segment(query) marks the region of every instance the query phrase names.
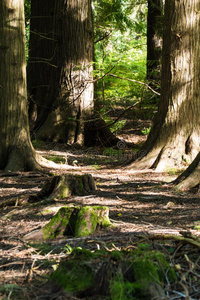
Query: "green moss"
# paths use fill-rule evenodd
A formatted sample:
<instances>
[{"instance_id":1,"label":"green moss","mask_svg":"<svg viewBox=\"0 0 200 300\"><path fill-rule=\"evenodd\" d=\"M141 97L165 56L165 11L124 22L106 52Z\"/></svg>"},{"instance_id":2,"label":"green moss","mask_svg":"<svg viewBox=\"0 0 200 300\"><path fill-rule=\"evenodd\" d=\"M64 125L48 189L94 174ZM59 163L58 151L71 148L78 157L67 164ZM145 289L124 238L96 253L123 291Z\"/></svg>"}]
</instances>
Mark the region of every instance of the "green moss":
<instances>
[{"instance_id":1,"label":"green moss","mask_svg":"<svg viewBox=\"0 0 200 300\"><path fill-rule=\"evenodd\" d=\"M137 281L141 281L145 283L151 282L154 281L160 282L159 276L157 270L157 266L155 266L151 260L146 258L139 258L134 261L133 266L134 274L136 282Z\"/></svg>"},{"instance_id":2,"label":"green moss","mask_svg":"<svg viewBox=\"0 0 200 300\"><path fill-rule=\"evenodd\" d=\"M85 236L89 235L95 231L98 224L103 227L107 227L111 225L111 223L109 220L108 213L108 209L107 207L97 206L92 207L88 206L84 206L86 207L82 207L78 215L78 217L75 229L75 235L76 237Z\"/></svg>"},{"instance_id":3,"label":"green moss","mask_svg":"<svg viewBox=\"0 0 200 300\"><path fill-rule=\"evenodd\" d=\"M93 258L94 256L94 255L91 251L87 249L83 249L79 247L75 248L74 248L72 252L70 257L72 257L74 259L81 260L81 261L85 260L89 260Z\"/></svg>"},{"instance_id":4,"label":"green moss","mask_svg":"<svg viewBox=\"0 0 200 300\"><path fill-rule=\"evenodd\" d=\"M46 159L54 162L57 163L65 164L66 160L65 158L58 155L46 155L45 157Z\"/></svg>"},{"instance_id":5,"label":"green moss","mask_svg":"<svg viewBox=\"0 0 200 300\"><path fill-rule=\"evenodd\" d=\"M111 252L111 256L113 260L121 260L123 255L122 255L121 251L119 251L115 250Z\"/></svg>"},{"instance_id":6,"label":"green moss","mask_svg":"<svg viewBox=\"0 0 200 300\"><path fill-rule=\"evenodd\" d=\"M134 299L132 295L133 295L133 284L127 281L124 282L123 277L121 276L117 276L119 277L116 277L111 281L110 288L111 299L114 300L125 300Z\"/></svg>"},{"instance_id":7,"label":"green moss","mask_svg":"<svg viewBox=\"0 0 200 300\"><path fill-rule=\"evenodd\" d=\"M74 249L65 261L61 262L59 266L52 276L60 286L64 287L67 291L72 293L76 296L83 295L88 289L93 288L96 283L98 287L98 282L95 282L95 278L99 278L103 280L104 275L109 286L102 292L112 300L135 300L150 299L152 296L152 286L154 289L156 284L160 289L165 280L166 271L168 279L171 271L165 257L161 252L155 251L136 250L132 251L112 251L112 252L104 250L92 252L88 250L79 247ZM105 275L102 271L101 265L109 265L109 271L105 269ZM177 279L173 276L173 280Z\"/></svg>"},{"instance_id":8,"label":"green moss","mask_svg":"<svg viewBox=\"0 0 200 300\"><path fill-rule=\"evenodd\" d=\"M62 262L54 273L53 272L52 278L56 281L58 285L63 287L66 291L72 293L77 292L75 293L83 292L90 288L94 286L94 276L91 267L83 263L81 263L77 264L76 261L68 261L66 262Z\"/></svg>"},{"instance_id":9,"label":"green moss","mask_svg":"<svg viewBox=\"0 0 200 300\"><path fill-rule=\"evenodd\" d=\"M43 227L43 238L46 239L52 239L59 235L63 234L66 229L66 228L69 223L70 218L74 210L74 208L72 207L62 207L51 220L50 222Z\"/></svg>"}]
</instances>

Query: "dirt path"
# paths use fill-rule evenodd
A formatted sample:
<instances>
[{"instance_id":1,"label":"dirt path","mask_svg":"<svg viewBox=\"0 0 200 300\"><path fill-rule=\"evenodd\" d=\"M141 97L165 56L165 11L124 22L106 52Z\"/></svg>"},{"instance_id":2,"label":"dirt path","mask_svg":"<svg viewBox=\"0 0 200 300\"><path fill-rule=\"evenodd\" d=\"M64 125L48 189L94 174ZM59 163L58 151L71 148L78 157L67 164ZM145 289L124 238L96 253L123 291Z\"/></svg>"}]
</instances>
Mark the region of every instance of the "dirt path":
<instances>
[{"instance_id":1,"label":"dirt path","mask_svg":"<svg viewBox=\"0 0 200 300\"><path fill-rule=\"evenodd\" d=\"M0 205L7 199L14 199L13 206L2 206L0 212L0 299L55 299L52 289L48 297L43 298L39 291L42 284L46 282L45 276L51 271L54 263L67 255L69 247L83 247L91 249L100 249L104 247L111 249L121 249L135 246L138 242L150 243L153 248L167 252L174 264L180 264L180 274L184 275L190 267L191 273L182 284L176 284L174 296L166 299L185 299L177 293L187 296L187 291L192 299L200 299L200 278L199 247L185 243L181 243L172 240L165 243L159 239L166 234L179 235L181 231L189 232L199 238L200 232L194 227L200 225L200 199L198 194L178 193L167 184L177 176L171 174L157 173L153 171L137 171L116 167L116 163L104 164L95 164L87 166L79 158L84 155L79 151L78 155L71 157L71 161L79 166L71 166L69 170L50 170L54 173L92 174L97 184L97 191L91 195L85 196L73 196L63 201L47 205L19 205L19 200L23 198L24 204L30 194L38 192L42 187L48 176L40 173L20 173L10 174L0 173ZM112 229L99 231L87 238L68 238L51 242L47 245L33 245L26 243L23 239L25 235L44 226L60 207L66 204L101 205L109 206L110 212L110 218L114 225ZM101 158L102 154L93 149L93 159ZM66 156L66 152L56 151L56 155ZM92 157L87 151L87 162ZM171 255L167 249L173 248ZM55 155L52 150L48 155ZM189 282L192 277L193 283ZM188 260L184 254L188 255Z\"/></svg>"}]
</instances>

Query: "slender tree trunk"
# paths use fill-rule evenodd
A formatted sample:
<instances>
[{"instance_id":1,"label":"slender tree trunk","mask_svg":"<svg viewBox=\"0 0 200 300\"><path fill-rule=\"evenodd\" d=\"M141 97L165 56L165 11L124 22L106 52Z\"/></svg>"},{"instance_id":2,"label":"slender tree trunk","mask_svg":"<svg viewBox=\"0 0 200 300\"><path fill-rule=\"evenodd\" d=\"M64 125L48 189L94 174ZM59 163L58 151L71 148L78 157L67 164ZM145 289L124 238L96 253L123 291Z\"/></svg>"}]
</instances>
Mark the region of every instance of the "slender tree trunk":
<instances>
[{"instance_id":1,"label":"slender tree trunk","mask_svg":"<svg viewBox=\"0 0 200 300\"><path fill-rule=\"evenodd\" d=\"M180 168L186 165L195 158L199 151L200 147L200 88L200 62L199 58L200 40L199 32L200 16L200 4L199 0L189 0L185 1L167 0L165 3L165 17L163 47L162 77L161 88L161 98L158 111L152 129L135 167L144 168L155 168L160 171L172 168Z\"/></svg>"},{"instance_id":2,"label":"slender tree trunk","mask_svg":"<svg viewBox=\"0 0 200 300\"><path fill-rule=\"evenodd\" d=\"M155 89L159 90L161 79L161 56L162 46L163 24L163 20L162 16L163 6L162 0L148 0L148 4L147 27L147 81L148 79L150 85Z\"/></svg>"},{"instance_id":3,"label":"slender tree trunk","mask_svg":"<svg viewBox=\"0 0 200 300\"><path fill-rule=\"evenodd\" d=\"M94 54L93 30L91 0L58 0L60 1L51 0L42 2L43 8L41 12L40 7L40 2L36 1L32 1L31 37L30 42L30 56L29 60L28 73L30 100L30 117L34 125L32 128L35 132L37 138L59 142L78 143L82 145L84 143L85 127L85 121L92 115L93 109L93 86L92 79Z\"/></svg>"},{"instance_id":4,"label":"slender tree trunk","mask_svg":"<svg viewBox=\"0 0 200 300\"><path fill-rule=\"evenodd\" d=\"M24 4L23 0L2 0L0 3L0 104L0 169L4 169L13 171L20 170L31 170L40 168L35 159L36 155L30 141L29 132L27 104L26 73L25 48L25 34L24 11Z\"/></svg>"}]
</instances>

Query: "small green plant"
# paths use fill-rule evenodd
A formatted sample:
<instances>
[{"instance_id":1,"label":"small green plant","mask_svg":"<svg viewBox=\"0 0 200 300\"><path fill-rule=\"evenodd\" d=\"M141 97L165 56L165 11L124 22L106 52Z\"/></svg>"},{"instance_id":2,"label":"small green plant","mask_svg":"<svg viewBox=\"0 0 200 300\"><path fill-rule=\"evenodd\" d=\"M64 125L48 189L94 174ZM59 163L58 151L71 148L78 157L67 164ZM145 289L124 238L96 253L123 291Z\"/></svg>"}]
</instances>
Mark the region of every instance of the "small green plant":
<instances>
[{"instance_id":1,"label":"small green plant","mask_svg":"<svg viewBox=\"0 0 200 300\"><path fill-rule=\"evenodd\" d=\"M194 229L200 231L200 221L196 221L195 224Z\"/></svg>"},{"instance_id":2,"label":"small green plant","mask_svg":"<svg viewBox=\"0 0 200 300\"><path fill-rule=\"evenodd\" d=\"M151 126L148 128L144 128L142 131L142 132L144 135L148 135L150 133L151 127Z\"/></svg>"},{"instance_id":3,"label":"small green plant","mask_svg":"<svg viewBox=\"0 0 200 300\"><path fill-rule=\"evenodd\" d=\"M93 166L92 164L93 169L95 170L99 170L99 165L94 164Z\"/></svg>"}]
</instances>

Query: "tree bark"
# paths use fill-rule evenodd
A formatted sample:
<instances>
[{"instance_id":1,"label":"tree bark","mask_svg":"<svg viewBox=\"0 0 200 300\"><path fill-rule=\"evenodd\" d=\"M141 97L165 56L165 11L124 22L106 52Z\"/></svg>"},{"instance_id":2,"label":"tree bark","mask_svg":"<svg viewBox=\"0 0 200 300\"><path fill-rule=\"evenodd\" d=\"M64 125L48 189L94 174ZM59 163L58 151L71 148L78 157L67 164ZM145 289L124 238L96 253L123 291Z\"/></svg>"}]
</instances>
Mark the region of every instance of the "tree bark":
<instances>
[{"instance_id":1,"label":"tree bark","mask_svg":"<svg viewBox=\"0 0 200 300\"><path fill-rule=\"evenodd\" d=\"M31 144L29 134L27 103L26 74L25 47L25 34L24 11L24 4L23 0L2 0L0 3L0 99L1 103L0 108L0 169L15 171L18 170L32 170L40 168L36 161L36 154Z\"/></svg>"},{"instance_id":2,"label":"tree bark","mask_svg":"<svg viewBox=\"0 0 200 300\"><path fill-rule=\"evenodd\" d=\"M165 19L164 28L163 51L161 91L161 97L158 110L152 129L148 138L135 165L133 166L140 168L153 168L159 171L166 171L172 168L180 168L184 167L195 158L199 151L200 147L200 118L199 120L200 108L199 94L200 88L200 79L199 40L200 4L198 0L178 1L174 0L165 2Z\"/></svg>"},{"instance_id":3,"label":"tree bark","mask_svg":"<svg viewBox=\"0 0 200 300\"><path fill-rule=\"evenodd\" d=\"M92 78L94 55L93 28L91 0L80 1L70 0L50 1L43 1L42 8L38 1L32 1L31 35L30 40L30 55L28 67L28 88L30 96L30 116L32 128L37 138L47 140L59 142L78 143L82 145L84 143L85 127L85 122L91 115L93 111L93 87Z\"/></svg>"},{"instance_id":4,"label":"tree bark","mask_svg":"<svg viewBox=\"0 0 200 300\"><path fill-rule=\"evenodd\" d=\"M161 60L162 44L163 22L162 14L163 6L162 0L148 0L148 4L147 27L147 79L152 87L160 92L159 90L161 79Z\"/></svg>"}]
</instances>

